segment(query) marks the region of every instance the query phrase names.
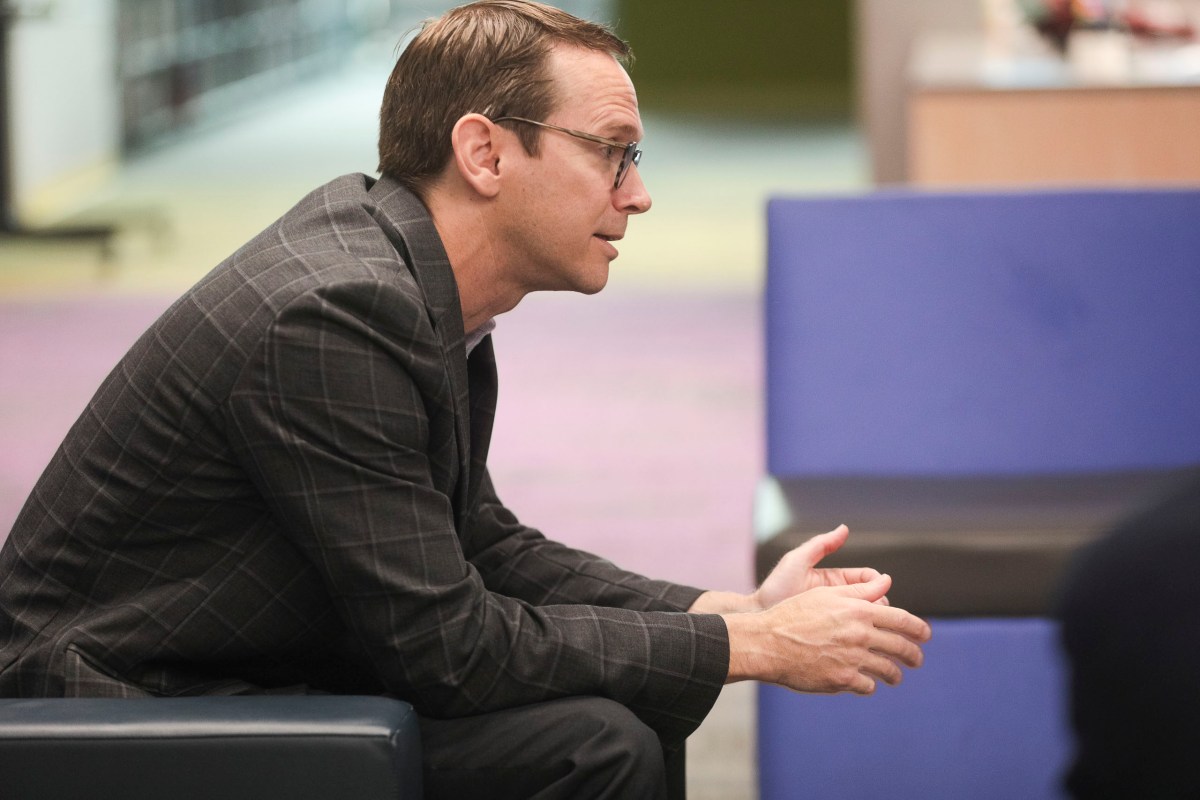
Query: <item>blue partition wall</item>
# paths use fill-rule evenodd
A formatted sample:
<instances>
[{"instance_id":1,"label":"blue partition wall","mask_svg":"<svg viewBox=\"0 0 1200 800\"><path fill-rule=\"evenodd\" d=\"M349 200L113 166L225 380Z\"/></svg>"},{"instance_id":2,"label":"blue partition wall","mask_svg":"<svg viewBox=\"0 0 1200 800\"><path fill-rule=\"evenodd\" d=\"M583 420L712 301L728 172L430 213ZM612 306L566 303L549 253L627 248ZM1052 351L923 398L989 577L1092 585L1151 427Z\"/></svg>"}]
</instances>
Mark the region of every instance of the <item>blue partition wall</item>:
<instances>
[{"instance_id":1,"label":"blue partition wall","mask_svg":"<svg viewBox=\"0 0 1200 800\"><path fill-rule=\"evenodd\" d=\"M767 467L773 478L1047 476L1177 468L1200 462L1200 191L1097 190L962 194L881 193L858 197L772 200L768 209L768 272L766 288ZM763 686L758 699L761 798L1056 798L1071 749L1064 685L1068 675L1058 650L1056 625L1047 615L1005 619L984 613L935 620L926 665L897 688L882 687L872 698L807 696Z\"/></svg>"},{"instance_id":2,"label":"blue partition wall","mask_svg":"<svg viewBox=\"0 0 1200 800\"><path fill-rule=\"evenodd\" d=\"M765 756L760 761L760 796L765 800L784 798L968 798L972 800L1029 800L1059 796L1058 775L1069 754L1070 743L1063 699L1064 672L1058 655L1055 626L1045 619L933 620L934 637L926 648L927 666L908 673L899 688L881 687L873 697L798 695L775 686L760 687L758 732Z\"/></svg>"},{"instance_id":3,"label":"blue partition wall","mask_svg":"<svg viewBox=\"0 0 1200 800\"><path fill-rule=\"evenodd\" d=\"M769 203L766 311L768 470L773 475L838 474L946 474L1119 469L1186 465L1200 458L1200 211L1200 191L1096 192L934 196L894 192L843 199L779 199Z\"/></svg>"}]
</instances>

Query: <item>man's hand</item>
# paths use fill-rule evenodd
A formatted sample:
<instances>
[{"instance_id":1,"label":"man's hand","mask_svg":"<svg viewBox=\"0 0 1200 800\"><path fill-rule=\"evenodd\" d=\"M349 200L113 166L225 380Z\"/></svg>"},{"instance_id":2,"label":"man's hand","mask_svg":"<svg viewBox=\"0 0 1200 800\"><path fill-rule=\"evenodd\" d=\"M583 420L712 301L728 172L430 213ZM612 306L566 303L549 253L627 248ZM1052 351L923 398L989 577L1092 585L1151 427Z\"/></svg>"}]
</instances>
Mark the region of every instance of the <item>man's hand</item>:
<instances>
[{"instance_id":1,"label":"man's hand","mask_svg":"<svg viewBox=\"0 0 1200 800\"><path fill-rule=\"evenodd\" d=\"M842 547L849 535L849 529L843 524L832 531L813 537L786 554L752 595L753 608L768 609L789 598L818 587L846 586L864 583L877 579L881 573L871 568L817 568L819 562ZM886 604L886 597L880 597L879 602Z\"/></svg>"},{"instance_id":2,"label":"man's hand","mask_svg":"<svg viewBox=\"0 0 1200 800\"><path fill-rule=\"evenodd\" d=\"M730 664L728 682L750 679L778 684L797 691L827 693L847 691L863 694L871 694L880 680L892 686L901 682L901 666L918 667L924 661L920 645L930 639L931 631L928 624L906 611L880 603L891 585L891 577L879 574L869 581L817 587L779 602L763 612L725 614L730 640Z\"/></svg>"},{"instance_id":3,"label":"man's hand","mask_svg":"<svg viewBox=\"0 0 1200 800\"><path fill-rule=\"evenodd\" d=\"M817 587L847 586L872 581L881 574L873 568L818 568L819 561L842 547L850 534L847 526L841 525L832 531L813 537L786 554L754 593L748 594L714 591L704 592L688 610L693 613L719 613L748 612L765 610L791 597ZM885 606L888 602L885 596L875 601Z\"/></svg>"}]
</instances>

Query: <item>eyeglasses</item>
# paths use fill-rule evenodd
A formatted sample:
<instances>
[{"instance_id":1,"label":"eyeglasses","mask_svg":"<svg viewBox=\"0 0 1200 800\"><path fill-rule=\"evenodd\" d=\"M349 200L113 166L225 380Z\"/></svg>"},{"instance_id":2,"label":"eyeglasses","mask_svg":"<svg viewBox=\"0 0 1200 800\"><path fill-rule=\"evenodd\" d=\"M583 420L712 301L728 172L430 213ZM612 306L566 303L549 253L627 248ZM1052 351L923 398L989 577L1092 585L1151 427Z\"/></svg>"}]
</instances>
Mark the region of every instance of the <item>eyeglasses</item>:
<instances>
[{"instance_id":1,"label":"eyeglasses","mask_svg":"<svg viewBox=\"0 0 1200 800\"><path fill-rule=\"evenodd\" d=\"M534 125L570 135L574 137L622 150L622 157L616 173L613 188L619 188L627 174L630 166L639 164L643 153L638 147L639 142L621 142L603 137L521 117L507 116L494 119L493 122L516 121Z\"/></svg>"}]
</instances>

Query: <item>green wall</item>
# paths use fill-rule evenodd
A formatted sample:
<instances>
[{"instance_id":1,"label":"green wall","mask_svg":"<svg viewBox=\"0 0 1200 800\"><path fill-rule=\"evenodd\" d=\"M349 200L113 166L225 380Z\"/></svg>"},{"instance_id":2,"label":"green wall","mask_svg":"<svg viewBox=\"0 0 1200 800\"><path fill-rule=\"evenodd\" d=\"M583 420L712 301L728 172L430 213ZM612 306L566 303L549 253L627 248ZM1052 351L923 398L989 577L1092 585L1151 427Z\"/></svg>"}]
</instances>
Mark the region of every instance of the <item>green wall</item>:
<instances>
[{"instance_id":1,"label":"green wall","mask_svg":"<svg viewBox=\"0 0 1200 800\"><path fill-rule=\"evenodd\" d=\"M632 72L643 110L692 112L716 115L791 118L849 117L852 107L852 1L846 0L618 0L617 30L633 46L636 58Z\"/></svg>"}]
</instances>

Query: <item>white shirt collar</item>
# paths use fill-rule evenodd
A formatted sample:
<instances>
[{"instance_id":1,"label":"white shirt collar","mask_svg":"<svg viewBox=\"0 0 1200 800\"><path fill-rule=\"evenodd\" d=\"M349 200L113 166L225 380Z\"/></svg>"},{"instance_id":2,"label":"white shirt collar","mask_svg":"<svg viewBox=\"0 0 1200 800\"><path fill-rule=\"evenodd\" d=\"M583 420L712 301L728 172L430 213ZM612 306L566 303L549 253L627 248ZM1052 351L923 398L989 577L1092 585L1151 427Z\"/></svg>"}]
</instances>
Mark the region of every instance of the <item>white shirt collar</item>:
<instances>
[{"instance_id":1,"label":"white shirt collar","mask_svg":"<svg viewBox=\"0 0 1200 800\"><path fill-rule=\"evenodd\" d=\"M495 329L496 325L494 318L490 318L474 330L466 334L465 342L467 355L469 356L475 347L488 335Z\"/></svg>"}]
</instances>

